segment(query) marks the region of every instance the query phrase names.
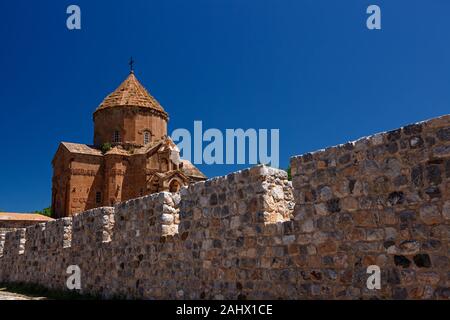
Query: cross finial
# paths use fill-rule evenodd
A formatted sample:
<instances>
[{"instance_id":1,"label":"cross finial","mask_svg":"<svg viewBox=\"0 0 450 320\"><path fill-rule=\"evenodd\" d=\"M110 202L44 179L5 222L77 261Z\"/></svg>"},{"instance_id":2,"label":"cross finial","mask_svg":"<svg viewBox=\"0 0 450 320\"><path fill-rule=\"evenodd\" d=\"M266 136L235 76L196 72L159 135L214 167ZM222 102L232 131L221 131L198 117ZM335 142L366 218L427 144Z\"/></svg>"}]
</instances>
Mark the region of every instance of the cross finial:
<instances>
[{"instance_id":1,"label":"cross finial","mask_svg":"<svg viewBox=\"0 0 450 320\"><path fill-rule=\"evenodd\" d=\"M129 65L130 67L130 73L134 73L134 66L133 66L135 61L134 61L132 57L130 57Z\"/></svg>"}]
</instances>

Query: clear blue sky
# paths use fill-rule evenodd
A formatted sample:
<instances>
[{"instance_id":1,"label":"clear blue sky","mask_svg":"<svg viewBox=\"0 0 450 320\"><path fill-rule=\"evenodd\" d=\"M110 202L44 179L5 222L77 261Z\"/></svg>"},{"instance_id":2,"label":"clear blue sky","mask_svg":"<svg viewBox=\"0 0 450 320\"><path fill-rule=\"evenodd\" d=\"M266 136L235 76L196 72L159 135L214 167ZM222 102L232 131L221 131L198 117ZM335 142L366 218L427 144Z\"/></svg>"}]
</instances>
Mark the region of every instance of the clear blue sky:
<instances>
[{"instance_id":1,"label":"clear blue sky","mask_svg":"<svg viewBox=\"0 0 450 320\"><path fill-rule=\"evenodd\" d=\"M127 61L132 54L136 61L136 75L171 115L170 132L176 128L193 128L193 120L202 120L205 128L280 128L280 166L287 167L290 156L312 151L450 112L450 0L416 1L412 0L380 1L269 0L91 1L77 1L0 1L0 115L2 131L2 153L0 159L0 209L21 212L42 209L51 203L51 161L60 141L92 143L93 130L92 113L105 96L117 87L128 74ZM369 31L365 26L367 6L378 3L382 10L382 31ZM82 31L69 31L66 27L66 7L71 4L80 5L82 12ZM241 167L224 166L199 166L209 176L223 175Z\"/></svg>"}]
</instances>

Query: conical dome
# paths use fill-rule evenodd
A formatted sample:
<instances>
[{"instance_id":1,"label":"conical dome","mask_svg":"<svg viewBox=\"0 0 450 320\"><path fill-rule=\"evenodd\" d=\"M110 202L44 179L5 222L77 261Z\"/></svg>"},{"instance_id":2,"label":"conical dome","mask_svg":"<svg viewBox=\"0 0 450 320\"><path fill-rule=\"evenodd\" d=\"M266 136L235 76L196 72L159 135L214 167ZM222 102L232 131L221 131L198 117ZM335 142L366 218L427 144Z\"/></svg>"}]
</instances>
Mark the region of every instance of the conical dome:
<instances>
[{"instance_id":1,"label":"conical dome","mask_svg":"<svg viewBox=\"0 0 450 320\"><path fill-rule=\"evenodd\" d=\"M146 145L147 143L161 139L167 135L167 123L169 119L168 115L156 99L150 95L137 79L132 71L116 90L107 96L93 114L94 126L94 145L100 146L105 143L121 144L126 145Z\"/></svg>"},{"instance_id":2,"label":"conical dome","mask_svg":"<svg viewBox=\"0 0 450 320\"><path fill-rule=\"evenodd\" d=\"M135 76L132 71L123 83L113 92L107 96L99 106L96 111L108 108L123 106L133 106L149 108L163 113L167 115L163 108L159 103L142 85Z\"/></svg>"}]
</instances>

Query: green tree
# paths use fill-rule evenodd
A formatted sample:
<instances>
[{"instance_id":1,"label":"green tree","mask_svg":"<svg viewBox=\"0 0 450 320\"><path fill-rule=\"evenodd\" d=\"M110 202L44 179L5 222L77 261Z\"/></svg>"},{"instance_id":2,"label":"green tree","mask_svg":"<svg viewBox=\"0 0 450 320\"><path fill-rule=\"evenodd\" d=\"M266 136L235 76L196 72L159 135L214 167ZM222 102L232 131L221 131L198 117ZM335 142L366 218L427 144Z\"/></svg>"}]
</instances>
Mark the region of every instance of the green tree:
<instances>
[{"instance_id":1,"label":"green tree","mask_svg":"<svg viewBox=\"0 0 450 320\"><path fill-rule=\"evenodd\" d=\"M112 145L111 144L107 142L107 143L102 144L101 146L101 150L103 154L107 153L112 147Z\"/></svg>"},{"instance_id":2,"label":"green tree","mask_svg":"<svg viewBox=\"0 0 450 320\"><path fill-rule=\"evenodd\" d=\"M44 215L50 217L52 217L52 212L51 207L47 207L49 208L45 208L39 211L38 211L33 212L39 214Z\"/></svg>"}]
</instances>

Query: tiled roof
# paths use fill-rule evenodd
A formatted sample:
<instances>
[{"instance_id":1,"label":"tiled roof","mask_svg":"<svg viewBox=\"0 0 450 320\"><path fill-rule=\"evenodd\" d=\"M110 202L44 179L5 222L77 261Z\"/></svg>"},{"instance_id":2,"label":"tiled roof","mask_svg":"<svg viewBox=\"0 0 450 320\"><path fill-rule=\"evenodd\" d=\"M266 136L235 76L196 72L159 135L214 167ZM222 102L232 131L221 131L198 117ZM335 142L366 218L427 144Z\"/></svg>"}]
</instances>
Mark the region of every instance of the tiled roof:
<instances>
[{"instance_id":1,"label":"tiled roof","mask_svg":"<svg viewBox=\"0 0 450 320\"><path fill-rule=\"evenodd\" d=\"M119 146L114 146L116 147L113 147L108 151L104 154L107 155L117 155L130 156L131 154L130 152L124 149Z\"/></svg>"},{"instance_id":2,"label":"tiled roof","mask_svg":"<svg viewBox=\"0 0 450 320\"><path fill-rule=\"evenodd\" d=\"M102 154L101 150L95 148L84 144L73 143L65 142L60 143L65 146L71 153L86 154L93 155L102 156Z\"/></svg>"},{"instance_id":3,"label":"tiled roof","mask_svg":"<svg viewBox=\"0 0 450 320\"><path fill-rule=\"evenodd\" d=\"M150 152L161 145L164 147L159 150L163 150L168 147L171 150L178 150L177 146L173 142L170 138L166 138L154 142L143 147L134 149L132 153L119 147L114 147L105 154L114 154L126 156L131 156L139 154L145 154ZM66 142L60 143L65 146L71 153L85 154L99 156L103 156L101 150L85 144L70 143ZM181 170L186 176L202 178L207 178L201 171L188 160L181 160L183 166Z\"/></svg>"},{"instance_id":4,"label":"tiled roof","mask_svg":"<svg viewBox=\"0 0 450 320\"><path fill-rule=\"evenodd\" d=\"M207 178L200 170L189 161L187 160L181 160L183 166L181 169L182 172L186 175L191 177L206 178Z\"/></svg>"},{"instance_id":5,"label":"tiled roof","mask_svg":"<svg viewBox=\"0 0 450 320\"><path fill-rule=\"evenodd\" d=\"M106 97L97 109L97 111L103 109L111 107L122 106L134 106L145 107L149 108L165 113L164 109L162 107L156 99L145 89L132 72L122 84L112 93Z\"/></svg>"},{"instance_id":6,"label":"tiled roof","mask_svg":"<svg viewBox=\"0 0 450 320\"><path fill-rule=\"evenodd\" d=\"M156 147L157 147L165 141L163 140L159 140L152 142L142 147L138 148L137 147L134 151L134 154L146 154Z\"/></svg>"},{"instance_id":7,"label":"tiled roof","mask_svg":"<svg viewBox=\"0 0 450 320\"><path fill-rule=\"evenodd\" d=\"M162 143L163 139L139 148L134 149L132 153L118 146L113 147L108 151L104 155L100 149L84 144L73 143L65 142L61 142L61 145L65 146L71 153L83 154L101 156L111 154L121 155L128 156L135 154L145 154L155 147Z\"/></svg>"},{"instance_id":8,"label":"tiled roof","mask_svg":"<svg viewBox=\"0 0 450 320\"><path fill-rule=\"evenodd\" d=\"M52 218L42 215L38 214L22 213L20 213L0 212L0 221L29 221L44 222L53 220Z\"/></svg>"}]
</instances>

